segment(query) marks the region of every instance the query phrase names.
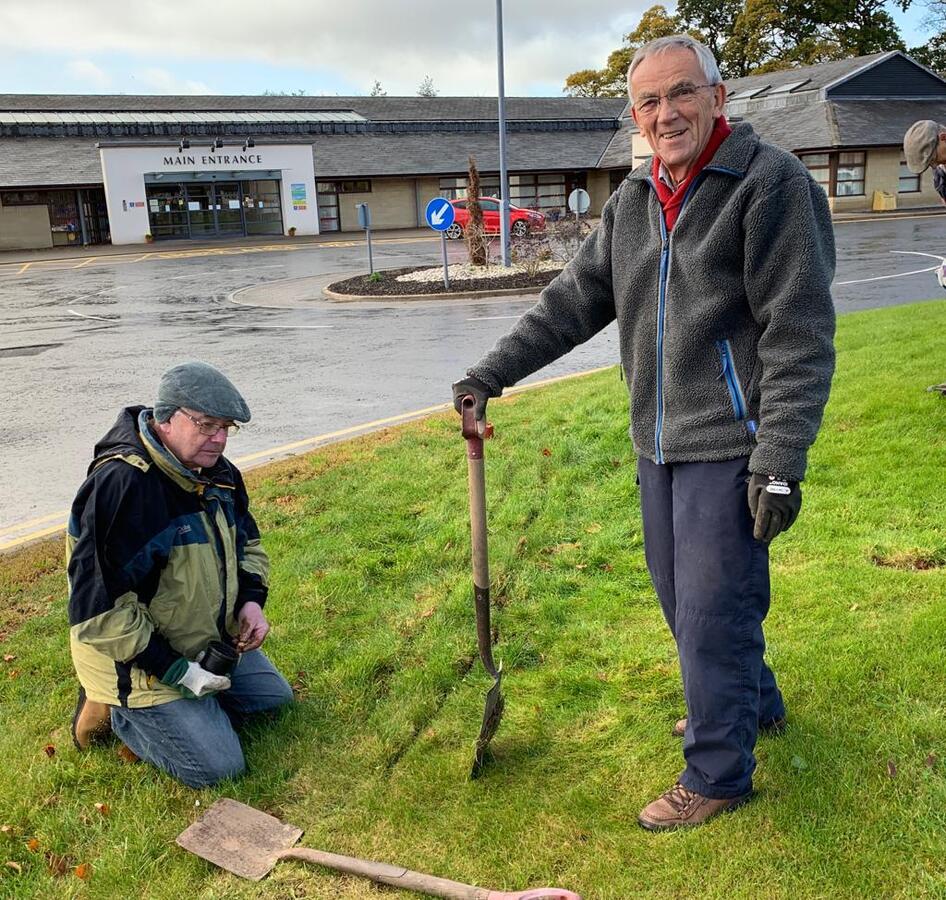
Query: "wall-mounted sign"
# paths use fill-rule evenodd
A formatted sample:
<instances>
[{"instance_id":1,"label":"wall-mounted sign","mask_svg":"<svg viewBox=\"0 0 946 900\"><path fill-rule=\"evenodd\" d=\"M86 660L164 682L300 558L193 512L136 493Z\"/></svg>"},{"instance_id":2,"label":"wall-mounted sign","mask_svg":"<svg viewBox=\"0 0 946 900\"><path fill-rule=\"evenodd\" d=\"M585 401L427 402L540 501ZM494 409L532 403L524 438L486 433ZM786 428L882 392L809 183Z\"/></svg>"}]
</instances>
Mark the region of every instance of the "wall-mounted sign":
<instances>
[{"instance_id":1,"label":"wall-mounted sign","mask_svg":"<svg viewBox=\"0 0 946 900\"><path fill-rule=\"evenodd\" d=\"M172 167L185 166L207 166L220 165L224 166L245 165L258 165L262 163L262 153L217 153L204 154L179 154L163 155L162 159L163 165Z\"/></svg>"},{"instance_id":2,"label":"wall-mounted sign","mask_svg":"<svg viewBox=\"0 0 946 900\"><path fill-rule=\"evenodd\" d=\"M294 183L290 185L290 192L293 210L298 211L305 211L307 208L307 202L306 185L303 183Z\"/></svg>"}]
</instances>

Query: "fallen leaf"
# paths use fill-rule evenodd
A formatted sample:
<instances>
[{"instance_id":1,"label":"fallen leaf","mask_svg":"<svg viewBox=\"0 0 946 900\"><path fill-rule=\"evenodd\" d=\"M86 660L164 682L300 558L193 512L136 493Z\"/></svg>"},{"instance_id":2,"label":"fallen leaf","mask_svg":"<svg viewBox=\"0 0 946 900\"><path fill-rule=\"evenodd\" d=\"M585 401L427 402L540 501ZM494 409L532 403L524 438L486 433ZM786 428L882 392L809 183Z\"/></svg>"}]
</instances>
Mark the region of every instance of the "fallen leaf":
<instances>
[{"instance_id":1,"label":"fallen leaf","mask_svg":"<svg viewBox=\"0 0 946 900\"><path fill-rule=\"evenodd\" d=\"M56 752L55 746L51 744L46 744L43 749L43 752L50 758L54 756Z\"/></svg>"},{"instance_id":2,"label":"fallen leaf","mask_svg":"<svg viewBox=\"0 0 946 900\"><path fill-rule=\"evenodd\" d=\"M516 551L520 552L526 547L527 543L527 538L521 535L517 542L516 547Z\"/></svg>"},{"instance_id":3,"label":"fallen leaf","mask_svg":"<svg viewBox=\"0 0 946 900\"><path fill-rule=\"evenodd\" d=\"M40 844L37 838L32 838L26 842L27 849L32 852L36 852L39 850Z\"/></svg>"},{"instance_id":4,"label":"fallen leaf","mask_svg":"<svg viewBox=\"0 0 946 900\"><path fill-rule=\"evenodd\" d=\"M548 448L543 448L542 451L542 455L546 457L550 457L552 455L552 451Z\"/></svg>"},{"instance_id":5,"label":"fallen leaf","mask_svg":"<svg viewBox=\"0 0 946 900\"><path fill-rule=\"evenodd\" d=\"M604 563L599 566L600 569L605 572L609 572L613 571L613 565L608 563Z\"/></svg>"},{"instance_id":6,"label":"fallen leaf","mask_svg":"<svg viewBox=\"0 0 946 900\"><path fill-rule=\"evenodd\" d=\"M591 524L585 528L586 533L592 534L599 533L602 529L602 525L596 522Z\"/></svg>"},{"instance_id":7,"label":"fallen leaf","mask_svg":"<svg viewBox=\"0 0 946 900\"><path fill-rule=\"evenodd\" d=\"M118 749L117 754L121 761L125 763L133 763L138 762L139 758L127 745L123 744Z\"/></svg>"},{"instance_id":8,"label":"fallen leaf","mask_svg":"<svg viewBox=\"0 0 946 900\"><path fill-rule=\"evenodd\" d=\"M420 613L420 618L424 619L429 618L435 613L437 607L432 607Z\"/></svg>"},{"instance_id":9,"label":"fallen leaf","mask_svg":"<svg viewBox=\"0 0 946 900\"><path fill-rule=\"evenodd\" d=\"M6 834L12 832L12 826L6 824L1 826L0 827L0 833Z\"/></svg>"},{"instance_id":10,"label":"fallen leaf","mask_svg":"<svg viewBox=\"0 0 946 900\"><path fill-rule=\"evenodd\" d=\"M930 753L925 760L925 765L929 768L934 768L937 762L937 758L934 753Z\"/></svg>"},{"instance_id":11,"label":"fallen leaf","mask_svg":"<svg viewBox=\"0 0 946 900\"><path fill-rule=\"evenodd\" d=\"M19 874L22 874L22 867L19 863L12 861L7 861L4 865Z\"/></svg>"},{"instance_id":12,"label":"fallen leaf","mask_svg":"<svg viewBox=\"0 0 946 900\"><path fill-rule=\"evenodd\" d=\"M87 863L83 863L75 867L74 872L77 877L83 880L87 880L92 873L91 866Z\"/></svg>"},{"instance_id":13,"label":"fallen leaf","mask_svg":"<svg viewBox=\"0 0 946 900\"><path fill-rule=\"evenodd\" d=\"M853 612L857 610L858 609L858 605L859 604L855 603L850 606L849 611Z\"/></svg>"},{"instance_id":14,"label":"fallen leaf","mask_svg":"<svg viewBox=\"0 0 946 900\"><path fill-rule=\"evenodd\" d=\"M597 680L607 682L609 677L607 673L603 671L598 671L596 675Z\"/></svg>"},{"instance_id":15,"label":"fallen leaf","mask_svg":"<svg viewBox=\"0 0 946 900\"><path fill-rule=\"evenodd\" d=\"M3 657L3 661L6 662L10 662L16 659L16 656L13 654L5 654Z\"/></svg>"},{"instance_id":16,"label":"fallen leaf","mask_svg":"<svg viewBox=\"0 0 946 900\"><path fill-rule=\"evenodd\" d=\"M15 679L20 675L19 670L15 669L11 669L8 673L8 678Z\"/></svg>"},{"instance_id":17,"label":"fallen leaf","mask_svg":"<svg viewBox=\"0 0 946 900\"><path fill-rule=\"evenodd\" d=\"M50 852L45 856L47 865L51 873L58 877L64 876L70 868L70 860L66 856Z\"/></svg>"},{"instance_id":18,"label":"fallen leaf","mask_svg":"<svg viewBox=\"0 0 946 900\"><path fill-rule=\"evenodd\" d=\"M578 570L583 570L587 568L587 564L576 564L575 567Z\"/></svg>"},{"instance_id":19,"label":"fallen leaf","mask_svg":"<svg viewBox=\"0 0 946 900\"><path fill-rule=\"evenodd\" d=\"M886 768L887 773L890 778L894 778L897 773L897 768L893 760L888 760Z\"/></svg>"},{"instance_id":20,"label":"fallen leaf","mask_svg":"<svg viewBox=\"0 0 946 900\"><path fill-rule=\"evenodd\" d=\"M95 809L104 816L108 816L110 812L109 804L105 803L99 802L94 804Z\"/></svg>"}]
</instances>

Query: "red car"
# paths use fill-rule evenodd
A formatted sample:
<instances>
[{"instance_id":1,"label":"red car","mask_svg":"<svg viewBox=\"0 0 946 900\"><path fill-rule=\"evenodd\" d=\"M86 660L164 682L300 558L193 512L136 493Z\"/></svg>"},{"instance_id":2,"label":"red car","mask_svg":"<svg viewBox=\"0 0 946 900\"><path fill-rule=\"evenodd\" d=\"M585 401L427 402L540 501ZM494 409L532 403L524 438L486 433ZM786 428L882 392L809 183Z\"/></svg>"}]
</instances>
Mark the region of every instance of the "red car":
<instances>
[{"instance_id":1,"label":"red car","mask_svg":"<svg viewBox=\"0 0 946 900\"><path fill-rule=\"evenodd\" d=\"M546 218L543 213L510 205L510 232L512 236L521 237L533 229L544 229ZM480 198L479 202L483 213L484 231L489 234L498 234L500 230L500 200L493 198ZM457 240L462 238L469 221L466 198L450 201L455 211L454 223L444 233L448 239Z\"/></svg>"}]
</instances>

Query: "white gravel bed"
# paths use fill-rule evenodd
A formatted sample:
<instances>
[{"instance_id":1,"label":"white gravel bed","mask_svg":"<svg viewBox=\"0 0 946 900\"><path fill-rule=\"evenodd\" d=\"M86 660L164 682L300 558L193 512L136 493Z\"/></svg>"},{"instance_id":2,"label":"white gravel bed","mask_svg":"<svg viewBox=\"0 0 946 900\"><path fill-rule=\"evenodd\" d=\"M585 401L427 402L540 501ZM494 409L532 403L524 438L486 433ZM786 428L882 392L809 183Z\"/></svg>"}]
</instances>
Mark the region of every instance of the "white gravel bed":
<instances>
[{"instance_id":1,"label":"white gravel bed","mask_svg":"<svg viewBox=\"0 0 946 900\"><path fill-rule=\"evenodd\" d=\"M448 269L450 280L472 280L480 278L494 278L509 275L528 274L527 269L520 265L515 264L508 269L499 264L492 264L488 267L474 266L467 263L449 265ZM398 276L396 280L400 282L432 282L443 281L443 265L428 269L419 270ZM563 263L558 260L546 260L537 263L533 271L544 271L557 270L563 268Z\"/></svg>"}]
</instances>

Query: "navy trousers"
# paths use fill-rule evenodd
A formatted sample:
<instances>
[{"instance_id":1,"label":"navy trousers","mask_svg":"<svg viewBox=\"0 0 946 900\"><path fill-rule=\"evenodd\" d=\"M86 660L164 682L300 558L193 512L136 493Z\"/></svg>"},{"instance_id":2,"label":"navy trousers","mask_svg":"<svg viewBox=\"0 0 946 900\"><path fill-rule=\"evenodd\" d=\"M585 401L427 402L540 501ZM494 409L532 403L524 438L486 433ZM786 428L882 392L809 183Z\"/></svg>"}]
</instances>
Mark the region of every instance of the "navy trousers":
<instances>
[{"instance_id":1,"label":"navy trousers","mask_svg":"<svg viewBox=\"0 0 946 900\"><path fill-rule=\"evenodd\" d=\"M684 786L710 798L731 798L750 792L755 764L754 751L759 723L785 716L784 704L773 674L763 660L765 646L762 624L769 609L770 595L767 545L753 539L753 525L747 501L748 458L714 463L656 464L641 457L638 464L646 562L665 617L678 647L688 722L683 744L686 767L680 779Z\"/></svg>"}]
</instances>

